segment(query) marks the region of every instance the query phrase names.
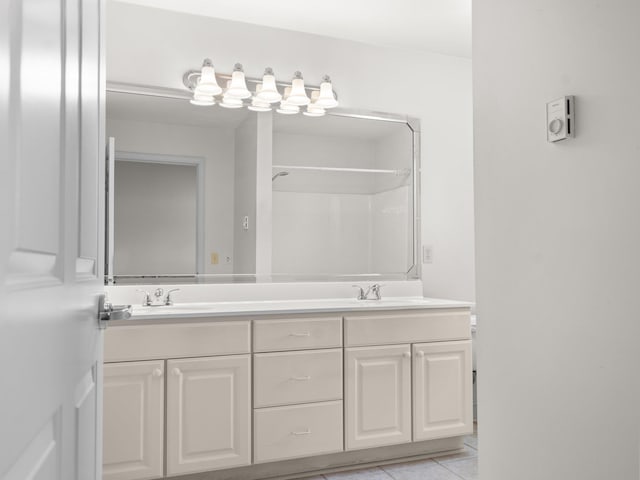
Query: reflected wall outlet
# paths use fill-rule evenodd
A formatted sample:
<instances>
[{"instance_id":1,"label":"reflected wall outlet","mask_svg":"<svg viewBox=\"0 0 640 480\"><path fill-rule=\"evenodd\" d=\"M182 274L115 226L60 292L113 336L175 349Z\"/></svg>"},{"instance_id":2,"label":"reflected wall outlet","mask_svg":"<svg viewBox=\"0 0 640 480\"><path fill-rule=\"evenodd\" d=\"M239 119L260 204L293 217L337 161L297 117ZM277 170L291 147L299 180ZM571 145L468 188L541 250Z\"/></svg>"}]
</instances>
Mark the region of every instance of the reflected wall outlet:
<instances>
[{"instance_id":1,"label":"reflected wall outlet","mask_svg":"<svg viewBox=\"0 0 640 480\"><path fill-rule=\"evenodd\" d=\"M432 264L433 262L433 247L431 246L425 246L427 245L423 246L422 259L422 263L425 264Z\"/></svg>"},{"instance_id":2,"label":"reflected wall outlet","mask_svg":"<svg viewBox=\"0 0 640 480\"><path fill-rule=\"evenodd\" d=\"M243 230L249 230L249 218L248 216L244 216L242 222Z\"/></svg>"}]
</instances>

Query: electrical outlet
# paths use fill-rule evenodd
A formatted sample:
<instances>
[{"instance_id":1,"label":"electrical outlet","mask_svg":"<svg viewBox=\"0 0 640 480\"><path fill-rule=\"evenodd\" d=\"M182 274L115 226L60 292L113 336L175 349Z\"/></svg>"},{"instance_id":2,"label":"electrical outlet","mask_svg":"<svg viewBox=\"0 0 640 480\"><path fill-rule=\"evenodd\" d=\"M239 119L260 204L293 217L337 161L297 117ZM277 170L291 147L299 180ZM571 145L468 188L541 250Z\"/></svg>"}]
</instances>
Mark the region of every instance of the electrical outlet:
<instances>
[{"instance_id":1,"label":"electrical outlet","mask_svg":"<svg viewBox=\"0 0 640 480\"><path fill-rule=\"evenodd\" d=\"M249 230L249 217L244 215L242 225L244 230Z\"/></svg>"},{"instance_id":2,"label":"electrical outlet","mask_svg":"<svg viewBox=\"0 0 640 480\"><path fill-rule=\"evenodd\" d=\"M429 245L429 246L425 245L424 247L423 245L423 258L422 260L423 264L432 264L433 262L433 247Z\"/></svg>"},{"instance_id":3,"label":"electrical outlet","mask_svg":"<svg viewBox=\"0 0 640 480\"><path fill-rule=\"evenodd\" d=\"M210 261L212 265L217 265L219 262L219 257L218 253L214 252L210 254Z\"/></svg>"}]
</instances>

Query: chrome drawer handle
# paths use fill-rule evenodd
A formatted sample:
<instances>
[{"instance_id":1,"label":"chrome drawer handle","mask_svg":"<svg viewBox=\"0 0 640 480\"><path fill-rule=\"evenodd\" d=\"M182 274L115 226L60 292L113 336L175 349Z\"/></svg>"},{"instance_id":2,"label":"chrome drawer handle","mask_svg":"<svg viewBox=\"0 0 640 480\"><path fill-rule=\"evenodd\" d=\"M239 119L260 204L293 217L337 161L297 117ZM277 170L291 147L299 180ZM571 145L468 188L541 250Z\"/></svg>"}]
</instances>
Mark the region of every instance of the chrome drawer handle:
<instances>
[{"instance_id":1,"label":"chrome drawer handle","mask_svg":"<svg viewBox=\"0 0 640 480\"><path fill-rule=\"evenodd\" d=\"M308 375L306 376L296 376L290 377L290 380L293 381L309 381L311 378L312 377Z\"/></svg>"},{"instance_id":2,"label":"chrome drawer handle","mask_svg":"<svg viewBox=\"0 0 640 480\"><path fill-rule=\"evenodd\" d=\"M307 435L311 434L311 430L308 428L302 431L292 431L291 434L296 436Z\"/></svg>"},{"instance_id":3,"label":"chrome drawer handle","mask_svg":"<svg viewBox=\"0 0 640 480\"><path fill-rule=\"evenodd\" d=\"M300 333L290 333L289 336L294 337L310 337L311 335L311 333L309 332L304 332Z\"/></svg>"}]
</instances>

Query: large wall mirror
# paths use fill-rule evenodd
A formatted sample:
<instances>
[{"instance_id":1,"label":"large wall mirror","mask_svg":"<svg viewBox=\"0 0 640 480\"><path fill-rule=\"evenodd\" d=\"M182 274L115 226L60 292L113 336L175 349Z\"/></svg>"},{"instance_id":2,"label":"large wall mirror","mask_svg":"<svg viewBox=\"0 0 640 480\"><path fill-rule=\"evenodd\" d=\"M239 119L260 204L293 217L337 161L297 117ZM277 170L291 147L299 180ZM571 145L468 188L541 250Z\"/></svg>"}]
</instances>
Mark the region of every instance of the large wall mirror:
<instances>
[{"instance_id":1,"label":"large wall mirror","mask_svg":"<svg viewBox=\"0 0 640 480\"><path fill-rule=\"evenodd\" d=\"M208 283L415 278L419 275L417 262L419 189L416 174L419 170L419 130L417 121L394 115L337 109L320 118L208 107L190 105L189 92L109 84L106 99L106 135L110 138L108 168L107 283Z\"/></svg>"}]
</instances>

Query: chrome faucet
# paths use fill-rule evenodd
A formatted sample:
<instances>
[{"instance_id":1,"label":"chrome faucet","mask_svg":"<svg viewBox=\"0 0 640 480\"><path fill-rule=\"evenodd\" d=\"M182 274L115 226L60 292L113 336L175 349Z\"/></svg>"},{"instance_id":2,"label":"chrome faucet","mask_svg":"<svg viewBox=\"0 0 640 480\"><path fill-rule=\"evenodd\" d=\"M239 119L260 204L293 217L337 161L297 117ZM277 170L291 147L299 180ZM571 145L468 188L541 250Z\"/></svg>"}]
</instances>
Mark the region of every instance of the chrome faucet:
<instances>
[{"instance_id":1,"label":"chrome faucet","mask_svg":"<svg viewBox=\"0 0 640 480\"><path fill-rule=\"evenodd\" d=\"M136 291L144 293L144 298L141 306L170 306L174 304L171 298L172 292L179 291L179 288L171 289L166 293L166 297L163 298L164 294L164 290L160 287L155 290L153 295L156 300L152 301L150 293L146 290L138 289Z\"/></svg>"},{"instance_id":2,"label":"chrome faucet","mask_svg":"<svg viewBox=\"0 0 640 480\"><path fill-rule=\"evenodd\" d=\"M169 306L173 305L173 301L171 299L171 293L180 290L180 288L173 288L175 289L171 289L167 292L166 297L164 303L165 306Z\"/></svg>"},{"instance_id":3,"label":"chrome faucet","mask_svg":"<svg viewBox=\"0 0 640 480\"><path fill-rule=\"evenodd\" d=\"M382 285L378 284L374 284L367 287L366 293L362 286L356 285L351 285L355 288L359 288L359 292L357 298L359 300L381 300L381 289ZM375 298L369 298L369 294L373 294Z\"/></svg>"}]
</instances>

